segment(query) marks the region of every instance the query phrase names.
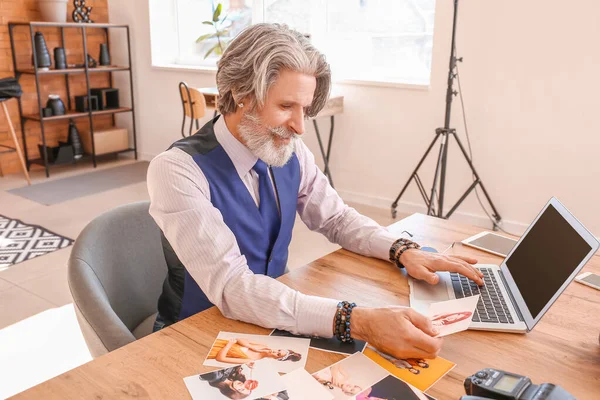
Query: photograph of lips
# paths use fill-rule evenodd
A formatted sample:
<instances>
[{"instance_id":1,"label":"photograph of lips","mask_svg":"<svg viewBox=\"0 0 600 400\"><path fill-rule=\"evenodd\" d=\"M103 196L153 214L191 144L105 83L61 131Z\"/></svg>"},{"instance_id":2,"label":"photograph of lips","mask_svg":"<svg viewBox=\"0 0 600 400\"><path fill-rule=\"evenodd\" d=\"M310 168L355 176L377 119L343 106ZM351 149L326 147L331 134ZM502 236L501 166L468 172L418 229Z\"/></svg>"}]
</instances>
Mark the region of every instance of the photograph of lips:
<instances>
[{"instance_id":1,"label":"photograph of lips","mask_svg":"<svg viewBox=\"0 0 600 400\"><path fill-rule=\"evenodd\" d=\"M254 399L258 399L271 394L280 392L286 389L286 385L272 364L263 360L197 375L184 378L185 384L193 399L198 400L246 399L250 400Z\"/></svg>"}]
</instances>

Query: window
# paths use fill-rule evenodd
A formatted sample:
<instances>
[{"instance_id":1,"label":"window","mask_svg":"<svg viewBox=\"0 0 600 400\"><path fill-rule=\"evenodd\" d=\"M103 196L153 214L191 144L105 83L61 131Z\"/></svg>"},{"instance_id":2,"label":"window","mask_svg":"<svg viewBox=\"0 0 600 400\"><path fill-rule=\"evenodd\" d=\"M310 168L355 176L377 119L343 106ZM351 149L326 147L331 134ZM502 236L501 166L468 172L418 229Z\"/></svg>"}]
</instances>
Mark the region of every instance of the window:
<instances>
[{"instance_id":1,"label":"window","mask_svg":"<svg viewBox=\"0 0 600 400\"><path fill-rule=\"evenodd\" d=\"M331 66L334 80L348 80L421 84L429 84L435 7L435 0L224 0L222 16L227 15L227 19L223 26L229 32L221 38L228 41L250 24L260 22L273 22L284 23L303 33L309 34L314 45L326 54L327 59ZM193 66L214 67L219 55L212 53L205 59L205 54L214 46L219 38L210 38L197 44L196 39L202 35L214 33L214 27L201 22L210 19L217 1L209 0L171 0L174 11L176 34L174 38L177 50L170 49L171 63ZM151 4L155 3L162 0L153 0Z\"/></svg>"}]
</instances>

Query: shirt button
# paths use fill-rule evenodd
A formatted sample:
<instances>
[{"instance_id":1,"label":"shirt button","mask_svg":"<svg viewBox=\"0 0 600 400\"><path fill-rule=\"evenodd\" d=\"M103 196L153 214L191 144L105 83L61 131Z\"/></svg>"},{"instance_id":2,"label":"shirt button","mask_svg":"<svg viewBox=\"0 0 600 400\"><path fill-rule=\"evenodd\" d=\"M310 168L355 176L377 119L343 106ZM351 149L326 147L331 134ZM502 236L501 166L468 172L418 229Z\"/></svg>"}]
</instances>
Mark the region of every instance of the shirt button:
<instances>
[{"instance_id":1,"label":"shirt button","mask_svg":"<svg viewBox=\"0 0 600 400\"><path fill-rule=\"evenodd\" d=\"M272 257L269 257L268 262L269 263L271 263L272 259Z\"/></svg>"}]
</instances>

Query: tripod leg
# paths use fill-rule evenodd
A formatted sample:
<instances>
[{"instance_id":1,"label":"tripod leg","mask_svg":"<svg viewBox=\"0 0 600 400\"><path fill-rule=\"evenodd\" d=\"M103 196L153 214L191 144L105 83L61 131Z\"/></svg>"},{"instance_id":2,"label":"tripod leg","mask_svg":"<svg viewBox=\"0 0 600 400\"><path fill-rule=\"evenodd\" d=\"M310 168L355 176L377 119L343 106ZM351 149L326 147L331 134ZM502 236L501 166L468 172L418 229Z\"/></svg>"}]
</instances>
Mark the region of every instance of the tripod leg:
<instances>
[{"instance_id":1,"label":"tripod leg","mask_svg":"<svg viewBox=\"0 0 600 400\"><path fill-rule=\"evenodd\" d=\"M443 158L446 146L447 138L446 136L442 136L438 157L431 190L430 200L428 208L427 215L434 215L437 213L434 210L434 196L437 186L438 179L440 168L441 166L443 170ZM433 214L432 213L433 210Z\"/></svg>"},{"instance_id":2,"label":"tripod leg","mask_svg":"<svg viewBox=\"0 0 600 400\"><path fill-rule=\"evenodd\" d=\"M448 131L446 131L444 143L444 147L441 157L440 189L438 196L439 200L438 205L437 216L442 219L443 216L443 204L445 191L446 173L447 158L448 152L448 148L449 136Z\"/></svg>"},{"instance_id":3,"label":"tripod leg","mask_svg":"<svg viewBox=\"0 0 600 400\"><path fill-rule=\"evenodd\" d=\"M406 190L410 183L416 176L417 172L425 160L439 137L440 133L436 129L436 135L414 170L405 184L403 188L395 200L392 204L391 209L392 207L392 217L395 218L396 216L396 209L399 201L402 196Z\"/></svg>"},{"instance_id":4,"label":"tripod leg","mask_svg":"<svg viewBox=\"0 0 600 400\"><path fill-rule=\"evenodd\" d=\"M459 147L471 169L474 176L481 187L486 198L491 207L493 212L493 216L496 220L496 222L501 222L501 217L495 207L476 170L474 166L471 161L471 160L457 135L454 131L453 133ZM460 200L454 208L456 208L462 200Z\"/></svg>"}]
</instances>

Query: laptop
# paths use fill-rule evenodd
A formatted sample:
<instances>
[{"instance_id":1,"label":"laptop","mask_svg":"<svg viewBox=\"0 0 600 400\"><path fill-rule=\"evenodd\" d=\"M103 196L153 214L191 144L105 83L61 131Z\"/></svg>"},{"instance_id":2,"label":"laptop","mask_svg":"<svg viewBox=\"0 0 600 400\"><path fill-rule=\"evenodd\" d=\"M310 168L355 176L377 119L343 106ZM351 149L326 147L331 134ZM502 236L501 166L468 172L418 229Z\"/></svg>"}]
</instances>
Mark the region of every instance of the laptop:
<instances>
[{"instance_id":1,"label":"laptop","mask_svg":"<svg viewBox=\"0 0 600 400\"><path fill-rule=\"evenodd\" d=\"M472 281L455 273L439 272L440 280L438 284L432 285L420 280L410 279L410 303L412 308L426 315L430 303L477 295L481 295L469 329L523 333L531 331L551 306L599 248L599 241L555 198L551 198L507 256L500 266L495 265L477 264L477 268L484 274L484 286L480 288Z\"/></svg>"}]
</instances>

